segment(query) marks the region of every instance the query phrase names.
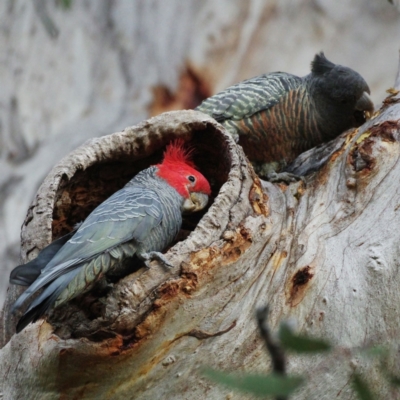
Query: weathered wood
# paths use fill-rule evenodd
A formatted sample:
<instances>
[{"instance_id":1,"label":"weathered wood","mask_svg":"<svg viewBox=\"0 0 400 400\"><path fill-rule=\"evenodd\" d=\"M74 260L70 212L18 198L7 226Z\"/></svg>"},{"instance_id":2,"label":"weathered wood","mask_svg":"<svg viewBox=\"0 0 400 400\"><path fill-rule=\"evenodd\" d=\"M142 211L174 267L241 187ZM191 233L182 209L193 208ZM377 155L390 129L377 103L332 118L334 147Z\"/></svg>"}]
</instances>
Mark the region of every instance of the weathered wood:
<instances>
[{"instance_id":1,"label":"weathered wood","mask_svg":"<svg viewBox=\"0 0 400 400\"><path fill-rule=\"evenodd\" d=\"M83 353L96 357L107 355L101 349L104 345L104 337L112 336L111 342L120 346L108 345L110 353L103 360L118 353L126 357L126 351L142 346L153 333L163 330L165 314L170 312L180 303L212 278L211 270L222 256L226 258L225 263L238 258L242 249L250 245L250 238L244 238L236 228L250 210L242 205L252 204L256 213L266 213L259 181L252 172L242 152L216 122L200 113L187 111L165 114L116 134L90 141L60 162L49 175L41 187L23 227L22 246L25 261L29 259L50 241L51 235L37 235L40 229L53 233L53 239L64 233L66 225L70 228L110 193L109 178L104 182L105 170L111 177L120 170L114 165L118 162L127 166L125 181L136 171L161 158L160 149L175 136L189 137L196 149L195 162L211 180L214 194L218 196L192 235L172 248L168 254L176 268L166 271L156 265L151 270L141 269L120 282L107 297L103 315L92 321L85 319L82 312L73 314L69 320L63 315L63 329L57 333L66 338L72 333L76 336L89 337L93 342L81 339L76 342L90 344ZM177 331L176 335L202 338L204 334L199 327L201 321L207 318L207 308L202 305L198 316L185 324L185 333ZM30 327L14 338L26 341L25 335L33 335L39 342L44 328L50 326L42 321L36 324L35 334ZM225 243L218 239L224 232L229 238L224 251L213 250L213 243ZM59 350L49 350L48 366L54 362L59 363ZM13 386L12 393L23 395L24 385L19 377L17 381L21 392ZM38 366L38 391L42 383L40 377L45 371ZM75 361L63 368L63 376L67 376L69 368L74 366ZM8 305L15 300L16 293L9 291ZM6 318L7 332L11 332L13 322ZM65 387L75 385L77 379L71 375L71 380ZM197 269L206 264L208 258L213 261L208 268ZM97 193L92 191L93 178L99 189ZM76 199L78 191L80 202L71 202L71 198ZM123 182L115 184L113 190L119 189ZM182 314L192 313L189 306ZM86 193L81 185L87 181ZM13 345L9 343L4 349L12 349ZM251 200L247 196L252 187ZM231 209L231 213L220 212ZM63 341L62 348L69 341Z\"/></svg>"},{"instance_id":2,"label":"weathered wood","mask_svg":"<svg viewBox=\"0 0 400 400\"><path fill-rule=\"evenodd\" d=\"M59 398L152 399L160 397L179 399L221 399L231 391L208 381L198 373L199 366L210 365L218 369L240 371L268 371L269 361L257 330L254 312L256 305L270 303L272 328L283 318L294 317L301 332L327 337L340 348L330 357L289 357L289 373L304 373L310 381L294 399L353 398L348 375L355 371L364 373L373 389L385 398L395 398L392 390L382 380L374 362L356 355L353 348L371 343L387 343L397 339L400 320L396 305L400 301L398 263L400 253L398 233L400 194L397 183L400 178L400 132L399 128L400 96L392 96L378 115L358 130L347 133L340 147L321 170L309 176L305 185L301 182L288 186L259 181L241 150L224 132L222 127L203 114L190 111L167 113L119 133L91 141L63 160L47 178L32 209L33 219L25 223L23 248L25 253L34 248L41 248L51 238L43 239L32 233L42 226L55 231L66 221L58 218L51 228L51 216L58 214L68 196L59 194L73 192L74 180L96 176L90 168L106 168L108 162L131 162L132 170L160 157L160 150L175 134L189 138L202 151L196 161L207 176L214 177L213 186L214 202L187 239L178 243L166 254L176 267L168 272L156 265L150 270L140 269L118 282L110 293L104 297L105 306L97 317L91 320L79 310L79 303L66 307L64 320L56 313L51 320L58 334L53 333L50 323L40 321L14 336L0 352L0 383L4 398ZM231 398L244 399L245 395L233 393ZM79 311L71 316L67 310Z\"/></svg>"},{"instance_id":3,"label":"weathered wood","mask_svg":"<svg viewBox=\"0 0 400 400\"><path fill-rule=\"evenodd\" d=\"M392 84L396 66L395 59L400 39L400 16L389 2L372 0L342 0L340 8L335 2L323 0L250 1L228 0L167 0L139 1L121 0L74 1L68 10L61 6L65 2L56 0L14 0L0 2L0 61L0 190L0 273L6 277L19 260L20 230L26 211L43 179L58 161L88 139L119 130L164 111L193 108L204 98L241 80L263 73L280 70L301 76L308 73L310 62L317 51L324 50L330 60L349 66L362 74L371 87L373 99L377 104L384 96L384 90ZM7 280L0 281L0 308L4 300ZM46 17L50 18L56 29L50 29Z\"/></svg>"}]
</instances>

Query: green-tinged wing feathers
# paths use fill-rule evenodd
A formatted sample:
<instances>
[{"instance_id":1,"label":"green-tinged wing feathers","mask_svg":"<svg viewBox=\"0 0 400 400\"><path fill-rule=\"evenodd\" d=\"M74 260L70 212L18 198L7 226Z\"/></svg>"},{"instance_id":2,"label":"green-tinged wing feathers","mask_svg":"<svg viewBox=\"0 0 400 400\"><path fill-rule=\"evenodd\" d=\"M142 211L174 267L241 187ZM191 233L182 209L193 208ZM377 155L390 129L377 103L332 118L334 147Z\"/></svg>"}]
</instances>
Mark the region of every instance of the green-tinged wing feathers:
<instances>
[{"instance_id":1,"label":"green-tinged wing feathers","mask_svg":"<svg viewBox=\"0 0 400 400\"><path fill-rule=\"evenodd\" d=\"M155 191L141 187L126 186L97 207L79 228L75 235L64 245L42 271L39 277L20 297L12 308L17 309L36 291L58 278L79 267L85 262L102 253L130 240L141 242L149 233L152 229L159 225L162 219L162 209L159 197Z\"/></svg>"},{"instance_id":2,"label":"green-tinged wing feathers","mask_svg":"<svg viewBox=\"0 0 400 400\"><path fill-rule=\"evenodd\" d=\"M71 256L73 255L74 262L81 262L129 240L134 239L139 242L145 238L151 230L161 222L162 217L160 200L157 194L153 191L148 189L133 187L127 187L117 192L107 200L98 206L89 216L81 226L76 233L56 255L47 266L46 270L54 267L65 262L72 261Z\"/></svg>"}]
</instances>

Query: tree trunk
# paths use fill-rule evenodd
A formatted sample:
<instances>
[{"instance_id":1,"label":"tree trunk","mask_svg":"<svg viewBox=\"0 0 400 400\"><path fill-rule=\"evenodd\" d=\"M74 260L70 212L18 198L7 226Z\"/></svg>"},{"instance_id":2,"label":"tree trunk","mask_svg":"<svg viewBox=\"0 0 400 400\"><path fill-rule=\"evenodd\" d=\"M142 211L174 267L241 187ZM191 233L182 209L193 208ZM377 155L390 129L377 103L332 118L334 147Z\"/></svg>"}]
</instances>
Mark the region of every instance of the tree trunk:
<instances>
[{"instance_id":1,"label":"tree trunk","mask_svg":"<svg viewBox=\"0 0 400 400\"><path fill-rule=\"evenodd\" d=\"M60 159L90 138L117 131L165 111L194 108L204 98L239 81L256 75L279 70L302 76L310 72L310 63L316 52L323 50L330 60L353 68L363 76L370 86L375 104L383 99L385 89L391 85L396 71L396 55L400 41L400 15L387 0L342 0L339 8L335 1L323 0L184 0L92 0L70 1L70 8L61 7L65 0L9 0L0 2L0 126L0 272L6 277L19 260L20 228L24 220L26 211L43 179ZM0 309L4 302L7 280L0 278Z\"/></svg>"},{"instance_id":2,"label":"tree trunk","mask_svg":"<svg viewBox=\"0 0 400 400\"><path fill-rule=\"evenodd\" d=\"M186 239L175 244L166 254L176 268L165 270L156 264L149 270L134 265L132 273L119 281L99 302L95 296L84 296L53 313L47 321L41 320L12 337L0 352L1 393L5 399L21 398L150 399L221 399L229 395L230 391L205 379L198 371L200 366L208 365L221 370L266 372L271 365L256 327L255 307L269 303L271 310L270 325L275 329L283 318L295 317L300 332L326 337L340 347L328 357L289 357L289 372L306 375L308 382L293 398L301 399L355 398L348 380L353 371L364 374L375 391L387 399L396 397L381 377L374 362L357 356L352 349L374 343L387 343L397 338L400 319L396 305L399 301L398 234L400 194L397 183L400 173L399 96L390 96L377 116L360 128L337 139L335 152L321 170L307 177L307 181L284 186L260 181L241 150L215 121L201 113L188 111L166 113L118 133L89 141L61 161L48 176L39 190L22 229L22 247L25 262L52 240L68 231L106 197L119 188L137 171L160 159L162 147L175 136L182 136L196 146L195 162L211 181L214 197L210 207L200 220L185 221L186 230L195 228ZM3 338L7 341L14 322L6 318ZM302 156L303 166L316 155L318 148ZM17 290L13 287L8 294L6 311L15 298ZM249 396L234 392L230 398L243 399Z\"/></svg>"},{"instance_id":3,"label":"tree trunk","mask_svg":"<svg viewBox=\"0 0 400 400\"><path fill-rule=\"evenodd\" d=\"M398 222L400 210L399 132L400 96L389 96L380 114L358 130L349 132L326 146L307 152L296 161L292 172L318 171L307 177L306 184L276 185L258 180L242 151L219 124L202 114L189 111L167 113L119 133L91 140L63 159L47 176L30 208L22 229L22 263L34 258L42 247L70 230L98 204L125 184L136 172L160 160L163 148L174 136L182 136L196 146L195 162L212 182L213 196L208 211L185 220L179 241L166 253L175 268L167 271L156 264L149 271L140 265L126 265L128 274L110 288L82 296L15 336L15 320L8 311L23 288L10 285L0 323L0 393L2 399L246 399L250 396L234 392L207 380L197 370L206 364L220 370L267 373L271 364L256 326L255 307L270 304L270 327L275 330L282 319L295 318L299 332L329 339L338 346L332 354L310 358L288 355L288 372L307 376L307 383L293 399L355 399L349 377L360 372L382 399L395 399L400 395L386 384L375 361L361 357L355 348L396 341L399 329ZM363 74L376 94L388 85L390 58L397 44L399 18L385 2L357 0L338 7L332 2L321 1L261 2L202 2L163 1L126 3L122 1L74 2L71 10L64 12L53 2L44 2L60 33L57 40L47 34L32 3L18 0L1 4L3 34L0 44L8 56L0 60L5 85L0 94L0 168L0 250L3 272L16 260L18 213L24 210L45 173L64 153L86 139L170 108L193 108L198 100L239 80L275 69L306 75L312 55L321 48L335 61L351 66ZM394 347L390 367L399 371L398 349ZM154 36L154 26L159 24L165 34Z\"/></svg>"}]
</instances>

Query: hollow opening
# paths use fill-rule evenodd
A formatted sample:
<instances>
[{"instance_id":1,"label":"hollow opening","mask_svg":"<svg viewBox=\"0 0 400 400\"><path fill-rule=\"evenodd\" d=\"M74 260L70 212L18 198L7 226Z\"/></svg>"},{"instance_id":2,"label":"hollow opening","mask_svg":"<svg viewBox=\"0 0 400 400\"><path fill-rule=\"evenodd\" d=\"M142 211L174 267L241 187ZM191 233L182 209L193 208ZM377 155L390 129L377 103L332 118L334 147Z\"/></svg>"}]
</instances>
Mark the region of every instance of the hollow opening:
<instances>
[{"instance_id":1,"label":"hollow opening","mask_svg":"<svg viewBox=\"0 0 400 400\"><path fill-rule=\"evenodd\" d=\"M126 154L99 162L83 170L77 171L71 179L62 179L57 192L53 212L52 230L54 239L64 235L73 230L75 225L83 220L102 202L122 187L135 175L140 171L161 161L166 146L176 135L163 134L163 140L152 143L151 155L145 156L140 155L149 153L148 148L139 154ZM185 137L187 145L194 149L192 156L197 169L203 173L210 183L212 191L208 205L204 210L184 217L181 229L176 239L163 253L179 241L184 240L196 227L200 219L204 216L218 194L222 185L227 181L232 164L232 159L227 139L211 123L202 124L201 129L192 129L191 135ZM122 267L107 275L106 279L101 281L89 292L54 310L51 314L51 322L54 326L56 334L64 338L75 336L74 332L77 326L96 319L104 317L106 304L102 299L108 295L114 283L144 266L136 257L124 261ZM104 329L98 330L100 336L92 335L91 340L101 340L113 334L106 329L110 322L104 321Z\"/></svg>"},{"instance_id":2,"label":"hollow opening","mask_svg":"<svg viewBox=\"0 0 400 400\"><path fill-rule=\"evenodd\" d=\"M165 148L169 141L157 149L149 156L142 159L139 155L134 156L126 155L97 163L84 170L77 171L71 179L63 178L57 191L53 212L52 229L52 235L54 240L72 231L76 225L83 221L97 206L108 198L114 193L124 187L126 183L142 170L161 162ZM194 149L192 157L197 169L204 174L210 183L212 191L208 205L204 210L184 217L182 229L188 231L193 231L210 206L217 195L222 185L226 182L231 166L231 159L223 136L209 126L205 129L197 131L186 143L190 147Z\"/></svg>"}]
</instances>

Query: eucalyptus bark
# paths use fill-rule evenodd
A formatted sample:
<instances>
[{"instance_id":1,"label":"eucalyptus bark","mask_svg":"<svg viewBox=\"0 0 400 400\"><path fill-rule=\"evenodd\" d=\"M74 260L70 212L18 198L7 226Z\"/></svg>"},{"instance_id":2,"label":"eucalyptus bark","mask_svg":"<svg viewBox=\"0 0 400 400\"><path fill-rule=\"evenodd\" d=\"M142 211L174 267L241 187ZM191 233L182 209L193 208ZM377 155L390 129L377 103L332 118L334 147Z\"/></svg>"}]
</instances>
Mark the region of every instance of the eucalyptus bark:
<instances>
[{"instance_id":1,"label":"eucalyptus bark","mask_svg":"<svg viewBox=\"0 0 400 400\"><path fill-rule=\"evenodd\" d=\"M257 329L255 311L257 306L269 304L271 326L274 330L282 319L295 318L300 332L330 339L338 348L332 355L314 357L288 357L288 372L307 376L307 383L293 399L354 399L348 377L355 371L364 375L374 390L384 398L394 398L395 394L382 378L373 360L359 358L352 349L375 343L389 343L397 338L400 319L397 309L399 301L399 247L400 193L397 183L400 177L399 95L392 95L375 117L359 129L348 132L333 143L308 152L297 161L292 171L307 171L327 160L319 170L307 176L306 183L300 182L286 186L260 181L242 151L218 123L201 113L188 111L166 113L118 133L89 141L61 161L50 173L39 190L22 228L22 261L27 261L52 240L70 230L100 202L124 184L135 172L161 160L162 149L173 137L182 136L196 147L195 162L211 182L213 191L212 203L205 214L184 223L189 236L175 244L166 254L174 268L167 271L156 263L150 270L131 265L133 272L120 280L99 300L93 295L84 296L56 311L47 319L31 325L19 334L11 336L15 322L7 314L18 293L17 287L10 287L4 312L2 337L4 346L0 351L0 390L4 398L81 399L221 399L230 394L232 399L244 399L249 397L210 382L199 373L199 367L206 365L222 370L267 373L271 364Z\"/></svg>"},{"instance_id":2,"label":"eucalyptus bark","mask_svg":"<svg viewBox=\"0 0 400 400\"><path fill-rule=\"evenodd\" d=\"M329 59L358 71L370 85L374 102L381 101L396 71L395 55L400 41L400 15L389 2L373 0L342 0L340 8L334 1L318 0L253 0L244 2L240 0L167 0L138 1L128 0L66 1L58 0L0 0L0 80L2 84L0 94L0 273L7 276L19 260L20 228L30 203L45 176L60 159L88 139L117 131L165 111L194 108L205 98L244 79L272 71L285 71L301 77L309 73L310 62L317 51L324 50ZM0 280L0 309L4 302L7 280Z\"/></svg>"}]
</instances>

